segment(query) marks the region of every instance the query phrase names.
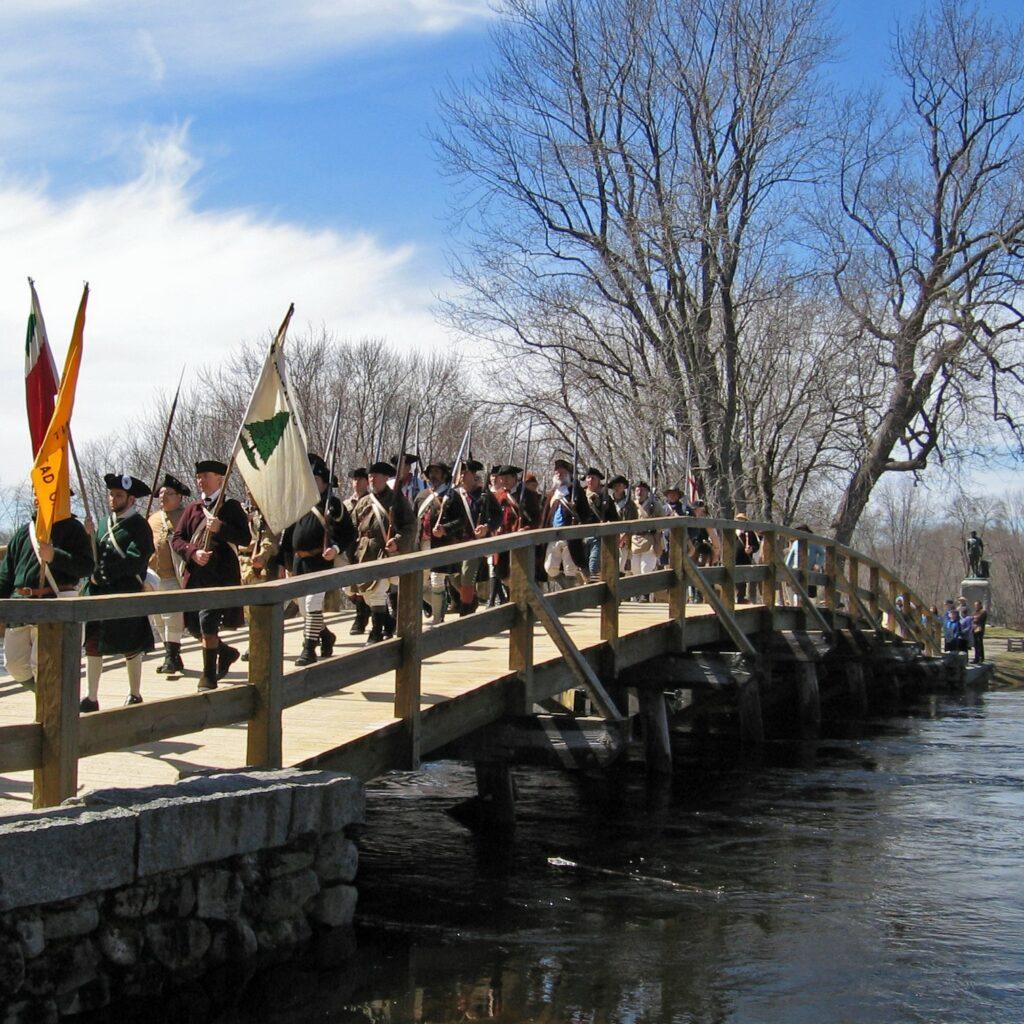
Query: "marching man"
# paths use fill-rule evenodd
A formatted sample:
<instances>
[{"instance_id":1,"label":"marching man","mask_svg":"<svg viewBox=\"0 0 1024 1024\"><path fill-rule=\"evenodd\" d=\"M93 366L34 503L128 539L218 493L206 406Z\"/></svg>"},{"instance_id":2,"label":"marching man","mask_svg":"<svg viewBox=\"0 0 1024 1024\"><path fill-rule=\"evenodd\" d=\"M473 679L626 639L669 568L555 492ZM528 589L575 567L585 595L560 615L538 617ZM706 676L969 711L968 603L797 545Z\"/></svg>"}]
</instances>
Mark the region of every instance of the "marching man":
<instances>
[{"instance_id":1,"label":"marching man","mask_svg":"<svg viewBox=\"0 0 1024 1024\"><path fill-rule=\"evenodd\" d=\"M183 565L180 557L170 544L182 514L183 498L191 496L191 491L174 476L166 474L158 494L160 508L149 517L149 524L153 534L155 550L149 566L159 579L155 588L159 591L180 590ZM185 671L181 655L181 643L184 626L183 613L172 612L153 617L157 633L163 644L165 655L163 663L155 670L160 674L177 675Z\"/></svg>"}]
</instances>

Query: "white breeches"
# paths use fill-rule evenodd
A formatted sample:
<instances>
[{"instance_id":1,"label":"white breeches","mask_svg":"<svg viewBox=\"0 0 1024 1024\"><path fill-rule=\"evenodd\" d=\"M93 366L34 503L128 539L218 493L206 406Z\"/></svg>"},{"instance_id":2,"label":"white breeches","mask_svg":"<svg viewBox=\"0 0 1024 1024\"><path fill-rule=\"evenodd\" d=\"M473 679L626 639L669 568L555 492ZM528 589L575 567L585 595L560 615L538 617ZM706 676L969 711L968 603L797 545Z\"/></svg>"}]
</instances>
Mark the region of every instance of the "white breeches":
<instances>
[{"instance_id":1,"label":"white breeches","mask_svg":"<svg viewBox=\"0 0 1024 1024\"><path fill-rule=\"evenodd\" d=\"M381 609L387 607L388 601L388 592L391 585L398 580L385 578L387 579L376 580L371 589L362 591L362 595L368 606L372 609Z\"/></svg>"},{"instance_id":2,"label":"white breeches","mask_svg":"<svg viewBox=\"0 0 1024 1024\"><path fill-rule=\"evenodd\" d=\"M149 616L154 633L158 641L165 643L180 643L182 638L184 625L183 613L175 612ZM179 580L175 577L164 579L158 579L153 588L160 592L181 590Z\"/></svg>"},{"instance_id":3,"label":"white breeches","mask_svg":"<svg viewBox=\"0 0 1024 1024\"><path fill-rule=\"evenodd\" d=\"M640 552L633 551L631 554L631 574L634 575L651 573L655 571L658 561L658 556L654 551Z\"/></svg>"},{"instance_id":4,"label":"white breeches","mask_svg":"<svg viewBox=\"0 0 1024 1024\"><path fill-rule=\"evenodd\" d=\"M579 571L569 552L568 541L558 540L548 544L544 560L544 569L550 580L560 575L575 577Z\"/></svg>"},{"instance_id":5,"label":"white breeches","mask_svg":"<svg viewBox=\"0 0 1024 1024\"><path fill-rule=\"evenodd\" d=\"M320 593L306 595L300 599L301 606L304 614L314 613L323 611L325 599L325 593Z\"/></svg>"}]
</instances>

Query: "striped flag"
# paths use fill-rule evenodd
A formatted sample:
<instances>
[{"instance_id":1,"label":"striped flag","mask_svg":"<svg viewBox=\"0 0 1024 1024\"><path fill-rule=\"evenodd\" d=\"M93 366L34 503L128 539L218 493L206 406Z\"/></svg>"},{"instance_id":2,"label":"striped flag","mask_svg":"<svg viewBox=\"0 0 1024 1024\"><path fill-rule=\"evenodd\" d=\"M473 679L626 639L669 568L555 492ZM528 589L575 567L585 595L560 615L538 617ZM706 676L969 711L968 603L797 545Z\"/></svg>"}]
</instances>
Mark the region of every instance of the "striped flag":
<instances>
[{"instance_id":1,"label":"striped flag","mask_svg":"<svg viewBox=\"0 0 1024 1024\"><path fill-rule=\"evenodd\" d=\"M70 424L82 354L85 316L89 290L86 284L80 303L52 415L35 458L31 478L38 505L36 532L39 542L44 543L49 541L54 523L71 516L70 499L69 452Z\"/></svg>"},{"instance_id":2,"label":"striped flag","mask_svg":"<svg viewBox=\"0 0 1024 1024\"><path fill-rule=\"evenodd\" d=\"M57 369L49 343L37 293L32 279L30 277L31 307L27 326L25 348L25 381L27 409L33 456L37 455L45 438L53 414L58 387Z\"/></svg>"}]
</instances>

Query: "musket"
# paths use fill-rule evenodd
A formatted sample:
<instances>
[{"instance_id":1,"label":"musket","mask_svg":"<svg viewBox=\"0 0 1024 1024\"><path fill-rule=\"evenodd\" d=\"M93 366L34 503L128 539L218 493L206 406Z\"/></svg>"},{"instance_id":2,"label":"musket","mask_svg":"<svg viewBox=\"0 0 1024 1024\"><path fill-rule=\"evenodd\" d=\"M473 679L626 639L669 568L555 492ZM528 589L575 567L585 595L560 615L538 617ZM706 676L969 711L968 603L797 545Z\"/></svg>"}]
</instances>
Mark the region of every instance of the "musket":
<instances>
[{"instance_id":1,"label":"musket","mask_svg":"<svg viewBox=\"0 0 1024 1024\"><path fill-rule=\"evenodd\" d=\"M468 426L452 464L452 481L448 491L442 500L438 516L433 528L437 529L441 522L445 510L452 494L461 481L462 475L462 464L467 456L471 429Z\"/></svg>"},{"instance_id":2,"label":"musket","mask_svg":"<svg viewBox=\"0 0 1024 1024\"><path fill-rule=\"evenodd\" d=\"M508 460L508 464L512 465L514 462L516 442L518 441L518 422L514 429L510 445Z\"/></svg>"},{"instance_id":3,"label":"musket","mask_svg":"<svg viewBox=\"0 0 1024 1024\"><path fill-rule=\"evenodd\" d=\"M579 432L579 426L577 423L574 433L574 437L572 459L572 472L570 490L570 501L575 503L578 483ZM573 511L575 511L575 506L573 503Z\"/></svg>"},{"instance_id":4,"label":"musket","mask_svg":"<svg viewBox=\"0 0 1024 1024\"><path fill-rule=\"evenodd\" d=\"M533 417L531 413L528 423L522 471L522 475L519 487L519 496L518 501L521 506L525 493L525 480L529 467L531 448Z\"/></svg>"},{"instance_id":5,"label":"musket","mask_svg":"<svg viewBox=\"0 0 1024 1024\"><path fill-rule=\"evenodd\" d=\"M655 488L656 460L656 442L652 433L650 445L649 470L648 477L648 482L653 492Z\"/></svg>"},{"instance_id":6,"label":"musket","mask_svg":"<svg viewBox=\"0 0 1024 1024\"><path fill-rule=\"evenodd\" d=\"M154 479L147 504L145 516L147 521L151 513L154 497L157 491L170 434L177 408L185 369L183 365L175 394L170 408L167 422L163 436Z\"/></svg>"},{"instance_id":7,"label":"musket","mask_svg":"<svg viewBox=\"0 0 1024 1024\"><path fill-rule=\"evenodd\" d=\"M395 509L401 494L401 481L405 465L405 450L407 446L411 412L411 403L406 410L401 438L401 446L398 457L396 469L395 483L389 515L388 533L385 539L385 548L392 540L395 530Z\"/></svg>"},{"instance_id":8,"label":"musket","mask_svg":"<svg viewBox=\"0 0 1024 1024\"><path fill-rule=\"evenodd\" d=\"M327 523L330 514L331 502L333 494L337 456L338 435L340 428L341 404L339 400L331 428L327 456L328 474L325 507L324 512L324 542L325 550L329 545L330 538Z\"/></svg>"},{"instance_id":9,"label":"musket","mask_svg":"<svg viewBox=\"0 0 1024 1024\"><path fill-rule=\"evenodd\" d=\"M422 461L420 451L420 429L421 415L418 410L415 421L414 445L413 445L416 458L417 476L422 476Z\"/></svg>"}]
</instances>

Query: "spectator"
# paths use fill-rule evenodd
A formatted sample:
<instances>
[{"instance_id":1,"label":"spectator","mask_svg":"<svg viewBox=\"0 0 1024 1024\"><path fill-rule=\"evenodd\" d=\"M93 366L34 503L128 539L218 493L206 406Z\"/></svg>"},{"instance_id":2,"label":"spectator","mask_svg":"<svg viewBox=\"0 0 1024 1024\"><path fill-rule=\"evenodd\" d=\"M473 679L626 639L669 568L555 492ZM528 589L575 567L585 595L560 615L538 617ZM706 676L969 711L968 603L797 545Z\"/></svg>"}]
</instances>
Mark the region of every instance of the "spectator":
<instances>
[{"instance_id":1,"label":"spectator","mask_svg":"<svg viewBox=\"0 0 1024 1024\"><path fill-rule=\"evenodd\" d=\"M966 605L960 608L959 621L959 629L958 650L965 654L970 651L973 634L973 617Z\"/></svg>"},{"instance_id":2,"label":"spectator","mask_svg":"<svg viewBox=\"0 0 1024 1024\"><path fill-rule=\"evenodd\" d=\"M754 530L744 528L736 529L737 540L735 561L737 566L747 566L752 564L754 556L760 549L760 539ZM746 581L742 581L737 584L737 603L748 603L748 585ZM743 513L736 513L736 520L744 523L748 521L747 515Z\"/></svg>"},{"instance_id":3,"label":"spectator","mask_svg":"<svg viewBox=\"0 0 1024 1024\"><path fill-rule=\"evenodd\" d=\"M945 613L943 619L943 628L944 650L948 652L955 652L959 651L960 629L960 616L952 601L947 601Z\"/></svg>"},{"instance_id":4,"label":"spectator","mask_svg":"<svg viewBox=\"0 0 1024 1024\"><path fill-rule=\"evenodd\" d=\"M981 664L985 661L984 644L985 629L987 618L987 611L979 600L974 603L974 611L972 619L974 658L974 664Z\"/></svg>"},{"instance_id":5,"label":"spectator","mask_svg":"<svg viewBox=\"0 0 1024 1024\"><path fill-rule=\"evenodd\" d=\"M820 545L811 542L808 546L808 572L823 572L825 568L825 549ZM786 555L785 564L791 569L795 571L799 569L799 540L794 539ZM813 599L817 596L817 585L807 583L806 588L808 596ZM798 532L810 534L813 532L807 523L795 528ZM799 598L794 594L793 604L799 604Z\"/></svg>"}]
</instances>

